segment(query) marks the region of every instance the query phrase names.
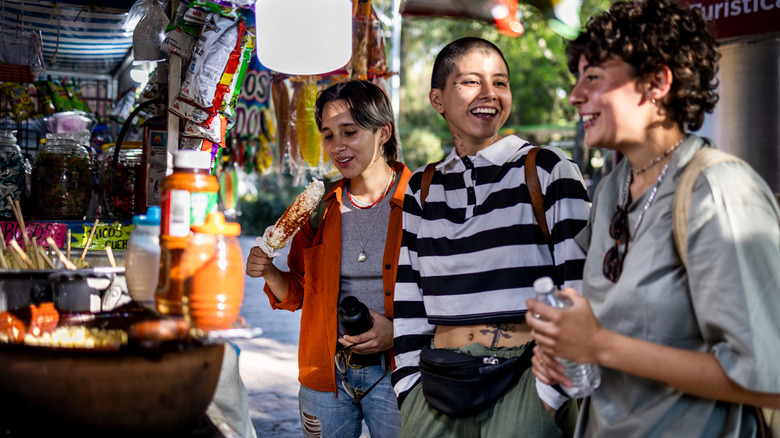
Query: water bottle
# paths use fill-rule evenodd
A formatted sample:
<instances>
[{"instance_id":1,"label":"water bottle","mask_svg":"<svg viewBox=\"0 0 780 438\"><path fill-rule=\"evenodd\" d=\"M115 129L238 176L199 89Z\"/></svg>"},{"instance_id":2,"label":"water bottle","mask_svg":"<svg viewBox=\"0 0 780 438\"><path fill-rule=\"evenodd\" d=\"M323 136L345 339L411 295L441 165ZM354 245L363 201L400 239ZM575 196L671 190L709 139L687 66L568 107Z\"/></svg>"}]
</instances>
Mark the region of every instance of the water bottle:
<instances>
[{"instance_id":1,"label":"water bottle","mask_svg":"<svg viewBox=\"0 0 780 438\"><path fill-rule=\"evenodd\" d=\"M131 233L128 243L126 255L126 280L129 294L134 301L151 310L155 310L155 293L158 283L159 264L161 251L159 246L160 224L161 209L156 206L150 206L145 215L137 215L132 219L135 227Z\"/></svg>"},{"instance_id":2,"label":"water bottle","mask_svg":"<svg viewBox=\"0 0 780 438\"><path fill-rule=\"evenodd\" d=\"M598 366L594 364L583 364L567 360L560 358L556 358L560 363L564 365L564 373L572 382L572 387L561 386L568 395L573 398L581 398L589 396L601 384L601 378ZM571 306L571 302L567 299L556 294L554 284L550 277L541 277L534 282L534 287L536 294L536 300L552 307L559 308L567 308Z\"/></svg>"},{"instance_id":3,"label":"water bottle","mask_svg":"<svg viewBox=\"0 0 780 438\"><path fill-rule=\"evenodd\" d=\"M354 296L348 296L343 299L340 306L338 314L338 319L343 331L345 335L355 336L364 333L373 327L373 321L370 315L367 307Z\"/></svg>"}]
</instances>

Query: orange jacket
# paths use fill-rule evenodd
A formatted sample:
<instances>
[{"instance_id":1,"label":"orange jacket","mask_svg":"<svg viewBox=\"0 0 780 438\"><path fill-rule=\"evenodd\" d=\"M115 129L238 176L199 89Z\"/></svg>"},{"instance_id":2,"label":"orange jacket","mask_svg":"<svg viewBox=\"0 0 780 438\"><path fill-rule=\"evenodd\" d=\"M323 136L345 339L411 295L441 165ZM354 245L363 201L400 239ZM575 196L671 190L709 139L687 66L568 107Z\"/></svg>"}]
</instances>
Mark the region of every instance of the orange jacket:
<instances>
[{"instance_id":1,"label":"orange jacket","mask_svg":"<svg viewBox=\"0 0 780 438\"><path fill-rule=\"evenodd\" d=\"M278 301L266 285L264 289L273 308L293 311L302 309L298 359L300 383L310 389L325 392L336 392L336 386L334 357L337 344L337 306L340 282L341 236L341 222L340 207L345 180L341 180L326 196L327 205L323 220L316 235L308 221L293 238L288 259L289 272L284 272L288 286L284 301ZM383 259L383 280L385 316L393 319L393 296L402 232L403 199L411 171L401 163L396 163L395 170L401 173L400 181L390 201L391 209Z\"/></svg>"}]
</instances>

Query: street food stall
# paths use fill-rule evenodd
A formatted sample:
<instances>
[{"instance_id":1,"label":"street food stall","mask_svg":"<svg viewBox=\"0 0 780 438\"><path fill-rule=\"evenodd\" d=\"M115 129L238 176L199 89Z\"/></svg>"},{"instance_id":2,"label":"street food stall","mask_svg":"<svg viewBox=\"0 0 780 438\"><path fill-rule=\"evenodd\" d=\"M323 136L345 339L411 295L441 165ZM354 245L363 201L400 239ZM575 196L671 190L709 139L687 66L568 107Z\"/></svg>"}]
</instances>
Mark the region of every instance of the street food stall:
<instances>
[{"instance_id":1,"label":"street food stall","mask_svg":"<svg viewBox=\"0 0 780 438\"><path fill-rule=\"evenodd\" d=\"M0 430L7 436L38 436L66 431L82 435L135 436L139 435L234 436L236 432L212 402L227 340L260 336L261 329L246 326L238 317L243 291L243 258L235 240L241 229L218 211L219 184L213 172L223 150L254 45L246 2L107 1L101 6L82 1L56 2L3 0L0 10L0 268ZM210 182L209 194L184 192L173 182L177 165ZM154 245L139 240L145 227L159 230L166 220L179 226L154 235ZM161 249L157 242L166 236L178 246ZM164 308L155 303L157 294L166 299ZM199 56L198 75L189 74Z\"/></svg>"},{"instance_id":2,"label":"street food stall","mask_svg":"<svg viewBox=\"0 0 780 438\"><path fill-rule=\"evenodd\" d=\"M243 258L236 240L241 228L233 221L240 176L275 171L292 175L293 183L336 174L323 152L312 109L317 92L328 84L354 77L375 81L384 87L391 76L385 57L384 29L369 0L332 0L346 16L346 56L335 66L307 71L275 64L257 48L255 22L272 15L253 0L109 0L100 4L81 0L60 2L2 0L0 7L0 165L0 357L0 430L7 436L36 436L67 431L83 435L237 436L237 432L212 402L226 341L261 336L261 329L247 326L238 315L243 292ZM287 212L278 222L301 224ZM273 71L259 62L257 54L278 69ZM284 233L296 231L286 224Z\"/></svg>"}]
</instances>

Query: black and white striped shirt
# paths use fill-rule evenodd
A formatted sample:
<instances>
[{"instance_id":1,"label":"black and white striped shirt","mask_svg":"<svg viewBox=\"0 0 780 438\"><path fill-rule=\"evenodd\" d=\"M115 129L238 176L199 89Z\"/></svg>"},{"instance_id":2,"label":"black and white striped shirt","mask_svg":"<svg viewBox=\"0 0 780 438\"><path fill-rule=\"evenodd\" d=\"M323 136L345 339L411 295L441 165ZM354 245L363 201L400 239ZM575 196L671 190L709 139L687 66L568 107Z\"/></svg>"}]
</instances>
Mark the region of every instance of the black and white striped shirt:
<instances>
[{"instance_id":1,"label":"black and white striped shirt","mask_svg":"<svg viewBox=\"0 0 780 438\"><path fill-rule=\"evenodd\" d=\"M392 377L399 404L419 380L419 356L422 346L431 342L437 325L467 325L522 321L526 310L525 301L534 296L533 281L540 277L551 276L564 286L580 290L585 255L573 238L587 223L590 203L579 169L562 151L552 148L541 148L536 158L539 180L545 200L546 217L554 247L555 266L541 229L535 220L529 192L525 182L525 158L532 146L516 136L508 136L470 157L460 157L454 151L436 167L423 211L420 205L422 167L414 173L408 184L404 205L402 245L399 258L394 301L395 370Z\"/></svg>"}]
</instances>

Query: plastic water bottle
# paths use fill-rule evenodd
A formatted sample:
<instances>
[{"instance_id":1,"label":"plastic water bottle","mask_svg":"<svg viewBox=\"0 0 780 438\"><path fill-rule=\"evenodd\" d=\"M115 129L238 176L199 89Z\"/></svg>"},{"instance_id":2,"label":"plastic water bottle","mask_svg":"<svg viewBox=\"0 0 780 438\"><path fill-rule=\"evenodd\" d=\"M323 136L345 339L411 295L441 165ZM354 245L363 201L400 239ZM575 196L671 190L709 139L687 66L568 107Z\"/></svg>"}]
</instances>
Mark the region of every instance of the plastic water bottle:
<instances>
[{"instance_id":1,"label":"plastic water bottle","mask_svg":"<svg viewBox=\"0 0 780 438\"><path fill-rule=\"evenodd\" d=\"M556 358L560 363L564 365L564 373L572 382L572 386L568 387L561 385L564 391L572 398L581 398L589 396L601 384L601 378L598 366L594 364L584 364L566 360L561 358ZM571 302L567 299L556 294L554 283L550 277L541 277L534 282L534 287L536 294L536 300L552 307L559 308L567 308L571 306Z\"/></svg>"},{"instance_id":2,"label":"plastic water bottle","mask_svg":"<svg viewBox=\"0 0 780 438\"><path fill-rule=\"evenodd\" d=\"M146 215L137 215L132 219L135 227L131 233L128 243L126 255L126 279L128 290L132 299L143 306L151 310L155 310L155 292L157 288L159 271L160 251L159 241L161 212L158 206L150 206L147 211Z\"/></svg>"}]
</instances>

